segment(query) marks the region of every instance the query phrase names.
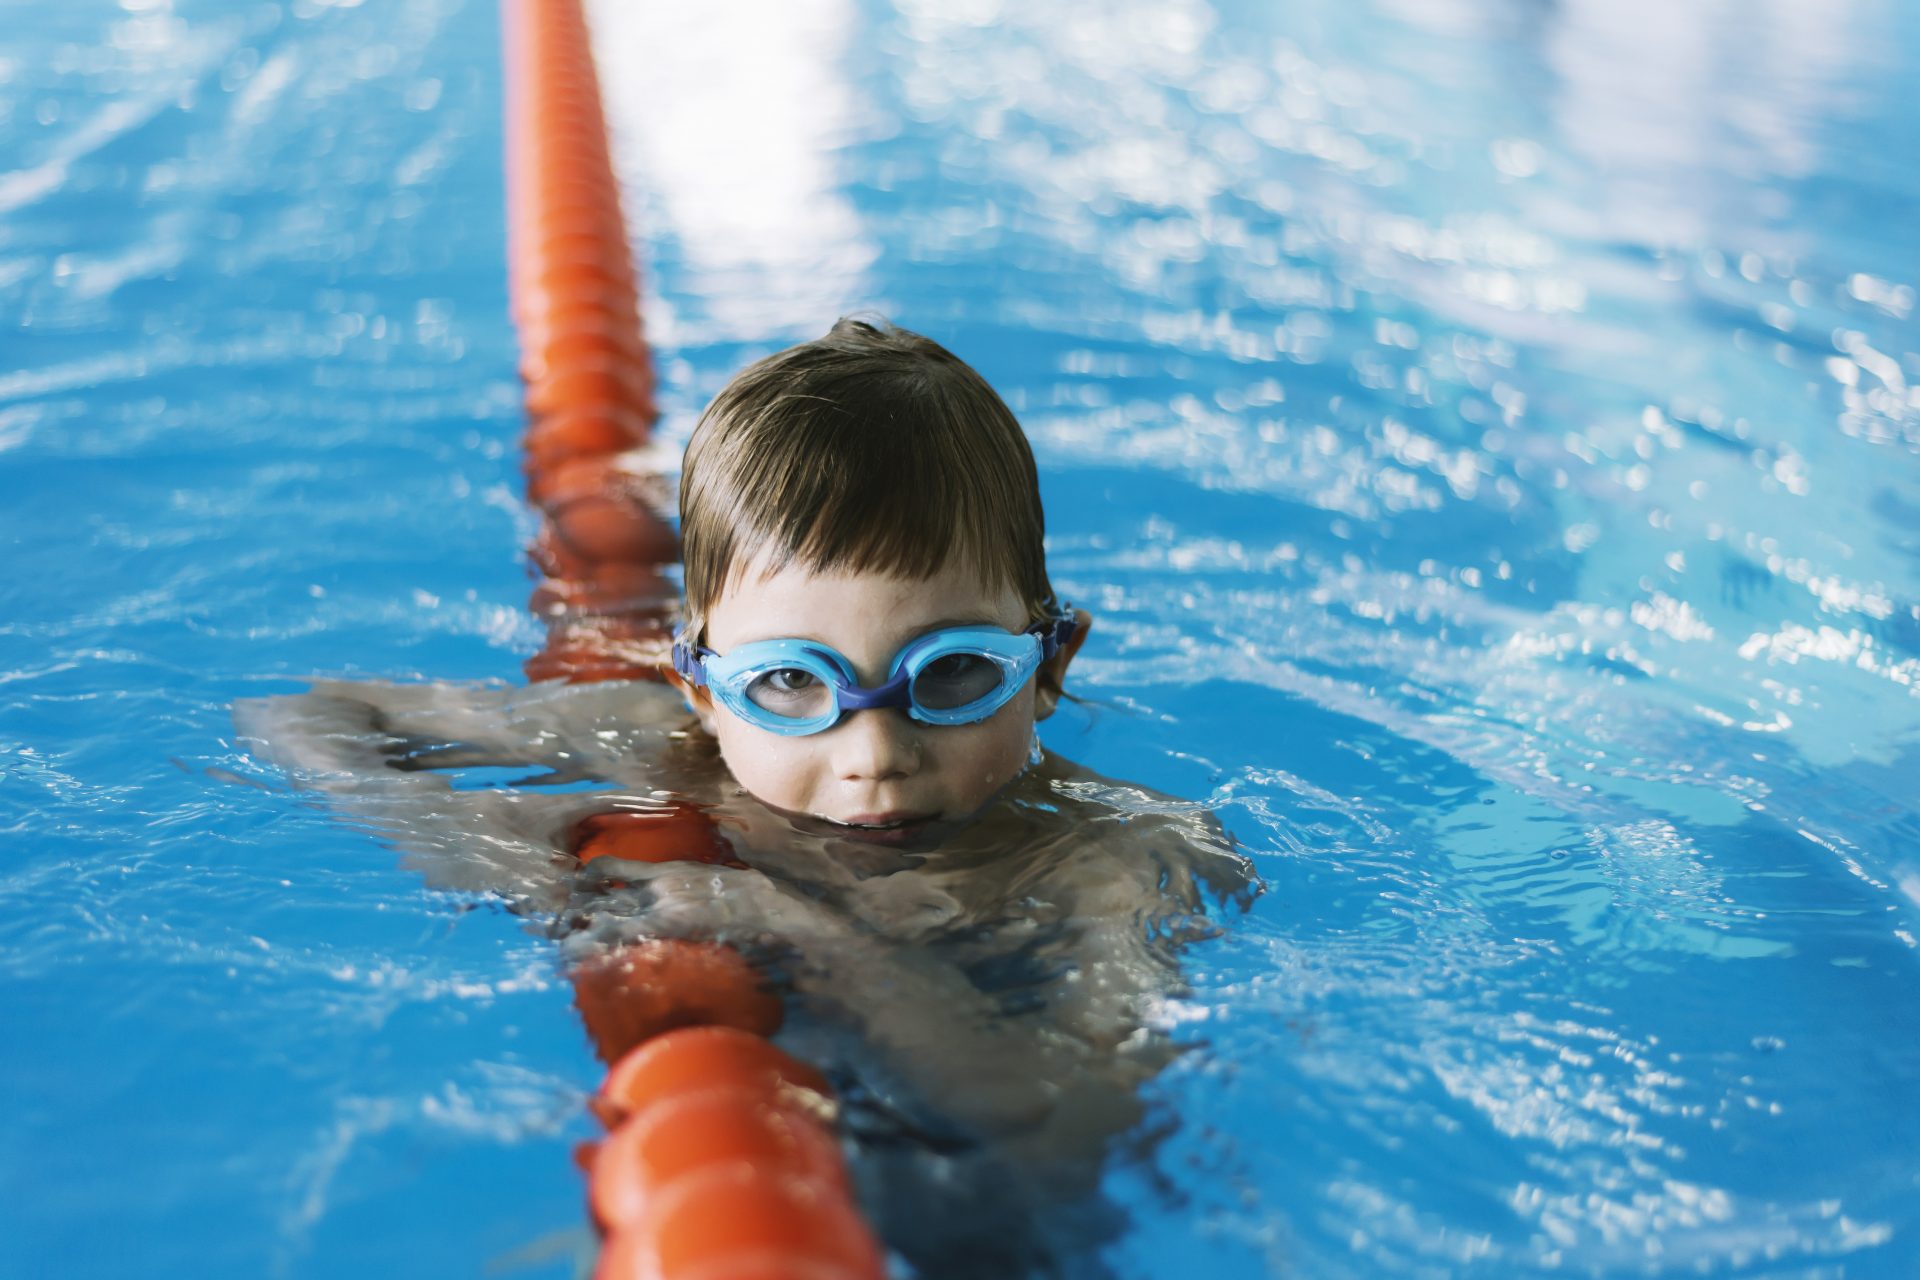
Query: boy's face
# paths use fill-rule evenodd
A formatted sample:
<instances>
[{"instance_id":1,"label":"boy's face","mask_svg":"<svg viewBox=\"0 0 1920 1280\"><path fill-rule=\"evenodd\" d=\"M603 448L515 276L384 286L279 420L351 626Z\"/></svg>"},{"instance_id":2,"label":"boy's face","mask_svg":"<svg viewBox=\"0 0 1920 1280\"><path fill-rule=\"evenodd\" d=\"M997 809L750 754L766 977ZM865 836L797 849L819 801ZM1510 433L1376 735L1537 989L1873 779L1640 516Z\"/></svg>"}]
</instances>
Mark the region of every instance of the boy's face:
<instances>
[{"instance_id":1,"label":"boy's face","mask_svg":"<svg viewBox=\"0 0 1920 1280\"><path fill-rule=\"evenodd\" d=\"M1031 678L1013 699L983 722L943 727L913 721L902 707L846 713L833 727L814 735L786 737L758 728L715 703L704 688L686 692L737 781L756 799L815 833L895 845L921 844L981 810L1028 762L1035 720L1051 713L1056 696ZM752 564L708 612L704 643L718 654L748 642L786 638L815 640L842 653L865 686L882 684L899 649L926 632L967 624L986 624L1017 632L1032 621L1011 587L989 588L964 568L951 565L927 579L904 579L868 572L819 572L791 565L770 574ZM1052 660L1056 685L1070 654Z\"/></svg>"}]
</instances>

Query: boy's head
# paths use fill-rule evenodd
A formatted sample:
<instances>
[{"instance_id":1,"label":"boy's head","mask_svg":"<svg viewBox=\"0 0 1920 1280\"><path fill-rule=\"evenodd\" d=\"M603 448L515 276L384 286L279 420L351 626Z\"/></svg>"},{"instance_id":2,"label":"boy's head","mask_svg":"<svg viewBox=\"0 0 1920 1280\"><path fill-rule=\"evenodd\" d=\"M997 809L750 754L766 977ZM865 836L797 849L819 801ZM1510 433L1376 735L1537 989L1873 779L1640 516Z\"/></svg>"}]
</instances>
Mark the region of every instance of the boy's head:
<instances>
[{"instance_id":1,"label":"boy's head","mask_svg":"<svg viewBox=\"0 0 1920 1280\"><path fill-rule=\"evenodd\" d=\"M757 640L804 639L832 647L853 666L861 686L880 686L902 646L933 631L970 623L1018 633L1058 609L1044 563L1044 523L1032 453L1015 418L981 376L936 343L907 331L843 319L825 336L764 359L739 374L705 411L687 448L680 487L687 635L718 654ZM852 712L818 734L785 737L744 721L697 687L687 692L741 784L764 803L797 817L827 819L836 833L878 838L869 827L916 834L926 820L960 820L978 809L1027 762L1034 721L1050 713L1085 620L1072 640L999 710L976 724L926 725L897 707Z\"/></svg>"},{"instance_id":2,"label":"boy's head","mask_svg":"<svg viewBox=\"0 0 1920 1280\"><path fill-rule=\"evenodd\" d=\"M935 342L905 330L842 318L825 337L774 354L742 371L708 406L687 448L680 488L687 626L697 633L714 602L751 567L865 571L921 579L952 563L970 569L986 583L1011 587L1037 618L1055 604L1044 561L1044 522L1033 457L1019 424L985 379Z\"/></svg>"}]
</instances>

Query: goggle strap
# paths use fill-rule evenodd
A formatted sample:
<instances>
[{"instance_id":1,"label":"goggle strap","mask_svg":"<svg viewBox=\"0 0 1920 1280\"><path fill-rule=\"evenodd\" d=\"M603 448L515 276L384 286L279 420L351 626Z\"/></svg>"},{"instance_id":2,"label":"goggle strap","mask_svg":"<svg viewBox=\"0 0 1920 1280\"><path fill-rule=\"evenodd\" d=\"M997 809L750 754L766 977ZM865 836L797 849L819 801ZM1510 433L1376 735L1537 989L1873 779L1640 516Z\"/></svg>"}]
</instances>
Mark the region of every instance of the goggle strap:
<instances>
[{"instance_id":1,"label":"goggle strap","mask_svg":"<svg viewBox=\"0 0 1920 1280\"><path fill-rule=\"evenodd\" d=\"M676 637L671 650L671 660L674 671L694 687L704 687L707 682L705 667L705 657L711 656L710 651L695 648L682 637Z\"/></svg>"},{"instance_id":2,"label":"goggle strap","mask_svg":"<svg viewBox=\"0 0 1920 1280\"><path fill-rule=\"evenodd\" d=\"M1070 642L1079 627L1072 612L1064 612L1035 625L1035 633L1041 642L1041 657L1043 662L1052 657Z\"/></svg>"}]
</instances>

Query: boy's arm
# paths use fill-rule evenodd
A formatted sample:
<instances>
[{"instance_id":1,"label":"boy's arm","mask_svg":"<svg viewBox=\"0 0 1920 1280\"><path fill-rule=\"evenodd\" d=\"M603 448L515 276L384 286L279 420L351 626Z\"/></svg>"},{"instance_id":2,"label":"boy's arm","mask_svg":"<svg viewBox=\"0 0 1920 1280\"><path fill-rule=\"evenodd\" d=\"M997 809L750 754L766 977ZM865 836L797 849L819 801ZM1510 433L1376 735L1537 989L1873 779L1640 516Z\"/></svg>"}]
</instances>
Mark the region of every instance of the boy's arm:
<instances>
[{"instance_id":1,"label":"boy's arm","mask_svg":"<svg viewBox=\"0 0 1920 1280\"><path fill-rule=\"evenodd\" d=\"M242 741L260 758L281 768L296 785L327 795L351 822L400 848L405 863L436 889L493 894L539 909L554 910L566 900L574 862L565 854L570 831L581 818L623 798L643 804L648 796L645 761L658 758L672 726L655 686L543 686L531 689L441 684L322 681L303 694L241 700L233 712ZM589 777L639 785L637 790L585 792L557 788ZM503 770L500 778L471 770Z\"/></svg>"},{"instance_id":2,"label":"boy's arm","mask_svg":"<svg viewBox=\"0 0 1920 1280\"><path fill-rule=\"evenodd\" d=\"M1158 1028L1157 1002L1181 990L1178 954L1182 944L1217 932L1204 913L1210 892L1251 889L1250 870L1210 814L1089 819L1086 841L1030 889L1058 909L1069 974L1044 986L1044 1004L1017 1016L923 938L896 944L766 878L715 879L683 867L670 872L680 885L720 900L713 907L690 907L696 928L712 928L711 909L728 914L722 927L778 920L784 939L796 949L790 971L799 994L812 1003L838 1009L934 1109L986 1139L1036 1178L1072 1180L1090 1176L1113 1137L1135 1126L1143 1114L1137 1087L1163 1067L1171 1050ZM670 906L647 921L654 928L674 915Z\"/></svg>"},{"instance_id":3,"label":"boy's arm","mask_svg":"<svg viewBox=\"0 0 1920 1280\"><path fill-rule=\"evenodd\" d=\"M1169 1049L1162 1034L1168 1017L1163 1003L1185 991L1179 958L1188 943L1220 933L1207 911L1211 901L1245 907L1261 882L1213 814L1171 802L1164 812L1141 812L1137 803L1118 813L1102 804L1069 808L1084 838L1051 868L1040 892L1055 904L1064 925L1060 936L1070 975L1050 988L1047 1015L1097 1053L1111 1058L1115 1070L1144 1081L1164 1065Z\"/></svg>"},{"instance_id":4,"label":"boy's arm","mask_svg":"<svg viewBox=\"0 0 1920 1280\"><path fill-rule=\"evenodd\" d=\"M748 868L596 861L595 870L643 891L642 903L625 917L606 912L568 945L581 948L665 935L731 943L751 951L773 949L796 995L811 1009L852 1034L864 1073L870 1077L875 1070L920 1099L943 1119L986 1139L1035 1130L1047 1122L1068 1082L1086 1068L1085 1046L1026 1020L1011 1019L958 968L917 943L895 944L792 887Z\"/></svg>"},{"instance_id":5,"label":"boy's arm","mask_svg":"<svg viewBox=\"0 0 1920 1280\"><path fill-rule=\"evenodd\" d=\"M240 701L233 717L252 751L341 807L350 822L393 843L433 889L494 892L542 913L579 905L589 924L565 939L576 961L604 943L670 936L777 947L800 995L869 1033L880 1058L965 1122L990 1130L1029 1123L1044 1107L1043 1073L1031 1070L1032 1053L999 1027L992 1004L959 972L916 948L892 946L809 896L750 869L683 862L651 864L599 857L583 874L567 849L574 827L627 793L545 793L529 780L656 775L665 786L670 733L683 719L678 698L649 685L541 685L532 689L321 680L306 694ZM461 788L463 770L515 770L519 785ZM624 881L631 890L594 890L606 881Z\"/></svg>"},{"instance_id":6,"label":"boy's arm","mask_svg":"<svg viewBox=\"0 0 1920 1280\"><path fill-rule=\"evenodd\" d=\"M1086 823L1088 839L1079 852L1058 864L1044 892L1064 908L1063 944L1070 974L1050 987L1044 1017L1056 1035L1073 1043L1086 1067L1067 1079L1043 1125L1008 1142L1007 1157L1022 1166L1044 1170L1067 1190L1085 1189L1111 1142L1138 1125L1145 1112L1140 1090L1177 1052L1165 1033L1168 1017L1162 1003L1184 991L1178 956L1184 944L1218 932L1205 913L1207 891L1225 891L1242 900L1256 882L1212 817L1203 813L1163 819L1152 815L1109 815Z\"/></svg>"},{"instance_id":7,"label":"boy's arm","mask_svg":"<svg viewBox=\"0 0 1920 1280\"><path fill-rule=\"evenodd\" d=\"M236 724L256 755L282 767L297 784L326 794L352 823L401 848L405 863L436 889L499 894L541 912L560 912L583 886L567 843L576 824L624 793L544 792L524 779L548 774L563 782L579 776L672 782L659 764L681 719L676 698L649 717L646 698L662 692L647 686L546 686L524 689L329 681L299 695L247 700L235 706ZM877 1063L953 1120L984 1135L1030 1128L1046 1115L1058 1079L1071 1069L1030 1033L1007 1023L962 972L918 946L895 946L805 894L750 869L679 862L651 864L604 858L591 863L593 879L626 880L634 892L584 896L589 924L565 944L579 957L598 944L652 937L683 937L779 949L799 997L865 1037ZM458 785L463 770L513 768L524 783L471 789Z\"/></svg>"},{"instance_id":8,"label":"boy's arm","mask_svg":"<svg viewBox=\"0 0 1920 1280\"><path fill-rule=\"evenodd\" d=\"M1065 909L1067 949L1074 965L1074 980L1064 984L1054 1008L1064 1024L1096 1048L1109 1051L1150 1042L1141 1030L1155 1022L1155 1004L1182 991L1178 952L1188 943L1216 935L1219 927L1208 918L1209 901L1246 908L1261 885L1251 865L1213 814L1197 805L1108 779L1055 757L1051 790L1083 837L1053 868L1045 889Z\"/></svg>"},{"instance_id":9,"label":"boy's arm","mask_svg":"<svg viewBox=\"0 0 1920 1280\"><path fill-rule=\"evenodd\" d=\"M796 889L749 869L684 863L640 864L603 859L591 865L646 891L626 918L603 911L576 944L669 936L777 945L799 997L861 1035L887 1071L947 1118L980 1135L1073 1146L1061 1133L1085 1132L1092 1143L1132 1121L1127 1084L1138 1075L1111 1052L1130 1034L1139 993L1166 989L1172 964L1137 944L1121 922L1141 890L1091 881L1078 912L1090 923L1076 944L1081 978L1041 1015L1011 1018L959 968L918 944L895 944ZM352 821L396 845L433 888L501 894L540 911L559 912L580 885L567 842L577 823L622 798L644 804L656 787L687 792L686 783L661 764L683 719L677 699L652 686L540 686L530 689L324 681L302 695L249 700L236 706L236 722L256 753L340 804ZM596 777L632 784L633 792L542 792L541 775L557 782ZM461 786L461 771L504 767L527 771L517 785Z\"/></svg>"}]
</instances>

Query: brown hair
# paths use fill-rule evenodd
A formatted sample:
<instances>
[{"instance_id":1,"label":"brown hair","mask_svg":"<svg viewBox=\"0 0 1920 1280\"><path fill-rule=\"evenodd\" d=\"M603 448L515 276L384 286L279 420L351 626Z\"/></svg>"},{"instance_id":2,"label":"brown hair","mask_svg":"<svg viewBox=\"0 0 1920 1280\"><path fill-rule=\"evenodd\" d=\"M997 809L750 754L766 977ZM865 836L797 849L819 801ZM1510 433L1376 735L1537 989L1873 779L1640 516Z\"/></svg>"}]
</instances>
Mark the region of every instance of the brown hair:
<instances>
[{"instance_id":1,"label":"brown hair","mask_svg":"<svg viewBox=\"0 0 1920 1280\"><path fill-rule=\"evenodd\" d=\"M1012 412L979 374L936 342L903 329L843 317L825 336L767 357L738 374L705 410L687 446L679 490L687 620L696 629L745 565L761 557L773 571L795 562L815 570L873 571L905 577L931 576L957 557L990 586L1013 586L1037 619L1056 605L1043 558L1044 521L1032 451Z\"/></svg>"}]
</instances>

